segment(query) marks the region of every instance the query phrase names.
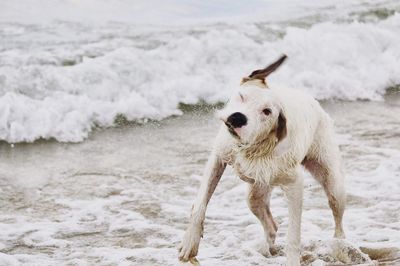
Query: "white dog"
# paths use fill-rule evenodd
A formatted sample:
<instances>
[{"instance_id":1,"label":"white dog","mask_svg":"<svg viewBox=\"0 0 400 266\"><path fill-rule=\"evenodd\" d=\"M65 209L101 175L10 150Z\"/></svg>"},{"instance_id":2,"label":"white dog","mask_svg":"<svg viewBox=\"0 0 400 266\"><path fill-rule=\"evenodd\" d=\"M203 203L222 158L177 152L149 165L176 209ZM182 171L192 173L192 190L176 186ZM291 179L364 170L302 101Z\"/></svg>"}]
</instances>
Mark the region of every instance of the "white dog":
<instances>
[{"instance_id":1,"label":"white dog","mask_svg":"<svg viewBox=\"0 0 400 266\"><path fill-rule=\"evenodd\" d=\"M227 164L232 165L240 178L249 183L248 205L253 214L259 219L264 229L266 240L265 255L270 255L270 250L273 246L277 230L277 225L272 216L269 205L272 188L278 185L282 188L288 201L289 213L289 221L286 247L287 265L300 265L301 220L303 188L303 178L301 174L301 166L305 167L324 188L335 220L335 237L344 238L344 233L342 227L342 218L345 207L345 194L343 180L343 174L338 146L334 143L332 121L317 102L312 97L298 91L278 89L269 89L265 82L265 78L276 69L285 60L286 56L282 56L278 61L264 69L254 71L249 77L244 78L238 92L233 95L224 109L219 112L219 116L224 123L220 130L207 164L199 191L191 212L190 223L179 248L179 259L186 262L197 255L199 244L203 231L203 225L207 205L222 175Z\"/></svg>"}]
</instances>

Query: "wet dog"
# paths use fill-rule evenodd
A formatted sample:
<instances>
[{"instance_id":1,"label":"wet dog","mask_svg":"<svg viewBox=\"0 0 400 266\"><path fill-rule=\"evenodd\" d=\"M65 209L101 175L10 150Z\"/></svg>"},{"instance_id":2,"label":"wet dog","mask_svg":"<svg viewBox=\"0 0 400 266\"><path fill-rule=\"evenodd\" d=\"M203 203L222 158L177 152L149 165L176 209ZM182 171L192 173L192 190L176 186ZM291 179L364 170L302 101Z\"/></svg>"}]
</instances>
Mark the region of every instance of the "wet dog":
<instances>
[{"instance_id":1,"label":"wet dog","mask_svg":"<svg viewBox=\"0 0 400 266\"><path fill-rule=\"evenodd\" d=\"M223 110L219 111L218 115L223 122L207 164L198 194L193 205L189 225L179 248L179 259L185 262L197 255L199 244L203 231L203 225L207 205L227 165L231 165L241 179L249 183L248 205L253 214L259 219L263 227L266 239L264 255L268 256L273 247L278 227L271 213L269 205L272 188L280 186L288 200L289 221L286 244L287 265L300 265L301 222L303 187L302 167L308 170L312 175L324 188L335 222L335 237L344 238L342 219L345 207L345 194L341 159L338 147L334 140L333 124L330 118L315 99L308 95L299 91L274 88L268 88L265 78L279 67L287 57L283 56L278 60L264 69L256 70L247 77L242 79L242 84L233 95Z\"/></svg>"}]
</instances>

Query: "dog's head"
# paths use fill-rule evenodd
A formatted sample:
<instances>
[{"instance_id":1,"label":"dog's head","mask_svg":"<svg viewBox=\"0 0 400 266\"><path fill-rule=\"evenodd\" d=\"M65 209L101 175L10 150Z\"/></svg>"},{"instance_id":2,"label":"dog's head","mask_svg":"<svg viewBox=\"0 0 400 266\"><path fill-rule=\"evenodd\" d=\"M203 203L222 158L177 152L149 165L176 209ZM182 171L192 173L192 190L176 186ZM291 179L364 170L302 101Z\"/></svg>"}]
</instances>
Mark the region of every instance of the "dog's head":
<instances>
[{"instance_id":1,"label":"dog's head","mask_svg":"<svg viewBox=\"0 0 400 266\"><path fill-rule=\"evenodd\" d=\"M243 78L242 83L238 91L234 93L227 104L224 109L220 110L218 116L225 124L231 135L240 143L246 145L250 145L269 140L274 146L285 137L287 133L285 116L279 101L268 88L264 79L282 64L287 56L282 56L279 60L264 69L254 71L249 77Z\"/></svg>"}]
</instances>

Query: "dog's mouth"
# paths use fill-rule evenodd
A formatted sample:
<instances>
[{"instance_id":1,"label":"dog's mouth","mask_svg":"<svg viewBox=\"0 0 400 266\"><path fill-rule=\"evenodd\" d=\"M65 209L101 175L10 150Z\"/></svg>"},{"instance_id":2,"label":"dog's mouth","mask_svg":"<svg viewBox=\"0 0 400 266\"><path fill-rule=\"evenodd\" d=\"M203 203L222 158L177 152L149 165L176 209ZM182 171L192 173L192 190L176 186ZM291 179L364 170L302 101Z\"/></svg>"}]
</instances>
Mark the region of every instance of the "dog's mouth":
<instances>
[{"instance_id":1,"label":"dog's mouth","mask_svg":"<svg viewBox=\"0 0 400 266\"><path fill-rule=\"evenodd\" d=\"M230 123L226 122L224 122L227 127L229 132L230 132L230 134L239 139L240 139L239 135L237 133L234 128Z\"/></svg>"}]
</instances>

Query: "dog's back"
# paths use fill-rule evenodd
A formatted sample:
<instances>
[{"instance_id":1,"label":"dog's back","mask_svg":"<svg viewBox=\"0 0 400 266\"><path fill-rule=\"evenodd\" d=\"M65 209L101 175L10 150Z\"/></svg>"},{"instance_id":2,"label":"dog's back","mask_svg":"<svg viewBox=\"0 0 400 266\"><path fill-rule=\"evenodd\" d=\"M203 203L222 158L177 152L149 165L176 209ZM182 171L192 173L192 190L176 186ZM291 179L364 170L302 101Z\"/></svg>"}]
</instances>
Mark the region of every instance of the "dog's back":
<instances>
[{"instance_id":1,"label":"dog's back","mask_svg":"<svg viewBox=\"0 0 400 266\"><path fill-rule=\"evenodd\" d=\"M286 117L287 124L288 140L291 144L292 154L295 158L294 159L301 162L308 153L311 152L312 147L322 140L318 139L323 131L325 136L332 135L332 121L327 113L323 110L318 101L308 94L298 90L282 89L276 88L278 89L270 89L279 100Z\"/></svg>"}]
</instances>

